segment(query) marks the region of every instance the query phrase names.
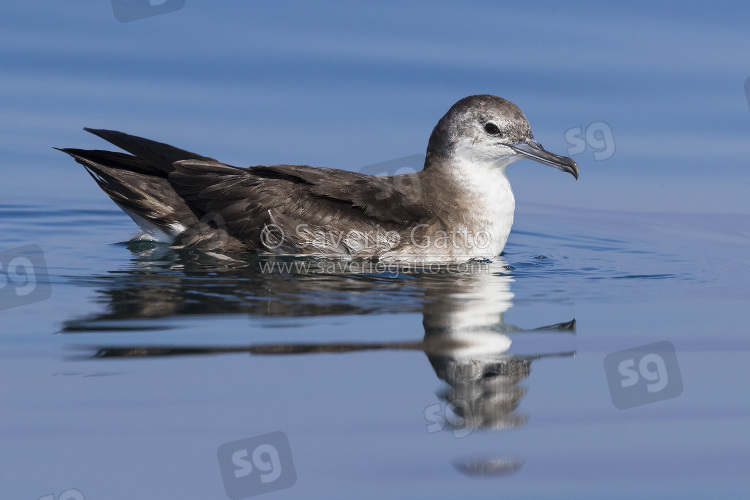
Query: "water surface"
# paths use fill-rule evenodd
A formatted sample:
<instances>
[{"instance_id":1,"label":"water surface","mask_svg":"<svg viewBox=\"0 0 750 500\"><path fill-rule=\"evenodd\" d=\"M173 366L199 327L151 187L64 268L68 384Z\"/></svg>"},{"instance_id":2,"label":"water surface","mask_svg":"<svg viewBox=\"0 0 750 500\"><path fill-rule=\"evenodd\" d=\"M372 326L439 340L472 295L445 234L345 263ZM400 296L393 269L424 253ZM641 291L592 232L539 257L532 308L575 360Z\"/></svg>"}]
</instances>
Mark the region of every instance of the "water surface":
<instances>
[{"instance_id":1,"label":"water surface","mask_svg":"<svg viewBox=\"0 0 750 500\"><path fill-rule=\"evenodd\" d=\"M376 273L337 273L316 264L307 272L262 272L271 259L252 256L232 263L147 243L111 243L134 227L103 199L98 206L63 209L40 205L3 207L2 232L39 243L46 255L52 292L49 300L3 311L1 403L3 452L15 465L1 474L16 498L75 487L88 498L225 497L216 452L222 444L281 430L288 437L297 476L294 486L279 493L289 498L348 498L353 487L365 498L491 498L503 493L533 497L697 497L710 492L734 495L746 486L748 403L740 384L747 377L748 269L744 262L750 225L745 217L609 212L523 204L504 256L463 272L392 270ZM613 406L603 362L608 353L666 340L675 346L684 388L681 396L623 410ZM78 245L76 232L98 244Z\"/></svg>"}]
</instances>

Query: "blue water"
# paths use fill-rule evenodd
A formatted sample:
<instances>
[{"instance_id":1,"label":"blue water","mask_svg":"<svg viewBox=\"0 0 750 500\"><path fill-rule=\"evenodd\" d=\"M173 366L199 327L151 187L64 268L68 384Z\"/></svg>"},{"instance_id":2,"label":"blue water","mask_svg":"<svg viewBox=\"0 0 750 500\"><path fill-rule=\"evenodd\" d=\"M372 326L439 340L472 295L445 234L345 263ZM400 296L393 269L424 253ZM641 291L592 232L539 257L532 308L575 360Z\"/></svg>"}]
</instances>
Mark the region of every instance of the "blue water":
<instances>
[{"instance_id":1,"label":"blue water","mask_svg":"<svg viewBox=\"0 0 750 500\"><path fill-rule=\"evenodd\" d=\"M429 2L361 5L299 2L216 5L188 0L176 11L121 24L108 2L84 7L49 1L0 7L0 169L0 278L0 497L33 499L228 498L222 472L232 472L216 451L244 439L266 439L280 451L280 477L267 498L672 498L741 497L746 494L750 444L749 356L750 236L747 165L750 112L743 85L748 75L747 7L682 3L679 9L633 4L625 7ZM482 91L507 97L523 108L538 140L554 153L573 154L576 136L585 138L579 180L525 160L508 168L518 203L513 231L503 256L471 269L342 271L331 262L300 261L311 268L264 272L268 265L301 263L248 256L233 263L129 240L136 228L79 166L51 147L104 148L102 141L80 130L84 126L119 129L181 146L238 165L293 162L362 171L417 168L432 126L456 99ZM674 347L674 365L667 351L650 352L666 365L645 364L633 393L617 387L623 373L605 365L626 350L661 342ZM33 278L36 287L21 305L14 287ZM6 266L15 256L36 264L14 275ZM473 349L444 342L446 335L474 342ZM667 388L652 393L644 389L648 377ZM245 498L260 489L239 485ZM620 410L622 399L641 404Z\"/></svg>"}]
</instances>

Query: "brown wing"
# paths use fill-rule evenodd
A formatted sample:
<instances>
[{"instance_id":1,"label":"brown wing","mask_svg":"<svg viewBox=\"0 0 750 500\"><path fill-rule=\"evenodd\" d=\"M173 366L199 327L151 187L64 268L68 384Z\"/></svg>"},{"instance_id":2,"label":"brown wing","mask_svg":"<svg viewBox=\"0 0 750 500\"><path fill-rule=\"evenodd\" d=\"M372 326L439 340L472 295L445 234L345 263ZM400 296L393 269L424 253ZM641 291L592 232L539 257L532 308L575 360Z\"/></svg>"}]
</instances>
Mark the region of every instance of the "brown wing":
<instances>
[{"instance_id":1,"label":"brown wing","mask_svg":"<svg viewBox=\"0 0 750 500\"><path fill-rule=\"evenodd\" d=\"M392 177L375 177L347 171L296 165L261 166L244 169L228 166L215 161L184 160L174 163L175 170L168 177L176 192L182 196L189 205L205 213L218 214L226 224L227 232L254 248L265 249L261 237L264 227L272 225L283 233L284 241L276 251L305 253L311 233L328 233L333 240L344 238L351 230L375 236L379 231L395 231L399 233L417 224L432 222L434 216L422 198L395 185ZM350 253L343 246L340 253Z\"/></svg>"},{"instance_id":2,"label":"brown wing","mask_svg":"<svg viewBox=\"0 0 750 500\"><path fill-rule=\"evenodd\" d=\"M309 245L312 234L325 233L333 238L335 245L323 244L327 252L353 253L354 246L341 239L351 232L369 235L379 235L395 231L403 242L413 227L419 224L441 225L441 221L435 216L430 201L421 194L426 191L422 172L392 177L377 177L346 171L297 165L282 165L239 168L166 144L110 130L85 129L134 155L96 151L65 150L89 169L106 192L130 213L145 218L160 227L171 228L176 222L188 226L188 230L174 240L176 245L192 245L202 242L208 247L269 249L262 242L263 229L272 225L285 236L283 243L274 249L279 253L320 253L321 249Z\"/></svg>"}]
</instances>

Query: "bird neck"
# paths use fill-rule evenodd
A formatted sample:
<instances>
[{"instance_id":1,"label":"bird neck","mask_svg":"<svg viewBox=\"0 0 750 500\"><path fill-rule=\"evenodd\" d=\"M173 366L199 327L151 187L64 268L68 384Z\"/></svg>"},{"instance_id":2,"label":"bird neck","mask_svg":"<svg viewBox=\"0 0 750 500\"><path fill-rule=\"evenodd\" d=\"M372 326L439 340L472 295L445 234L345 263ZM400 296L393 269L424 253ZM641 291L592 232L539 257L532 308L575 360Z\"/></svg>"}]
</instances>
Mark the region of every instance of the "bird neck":
<instances>
[{"instance_id":1,"label":"bird neck","mask_svg":"<svg viewBox=\"0 0 750 500\"><path fill-rule=\"evenodd\" d=\"M465 155L455 155L451 158L440 161L433 161L423 173L430 177L440 200L439 216L452 231L465 232L490 242L478 256L495 257L501 252L508 238L514 217L515 202L510 184L505 174L506 165L512 162L495 162L479 161Z\"/></svg>"}]
</instances>

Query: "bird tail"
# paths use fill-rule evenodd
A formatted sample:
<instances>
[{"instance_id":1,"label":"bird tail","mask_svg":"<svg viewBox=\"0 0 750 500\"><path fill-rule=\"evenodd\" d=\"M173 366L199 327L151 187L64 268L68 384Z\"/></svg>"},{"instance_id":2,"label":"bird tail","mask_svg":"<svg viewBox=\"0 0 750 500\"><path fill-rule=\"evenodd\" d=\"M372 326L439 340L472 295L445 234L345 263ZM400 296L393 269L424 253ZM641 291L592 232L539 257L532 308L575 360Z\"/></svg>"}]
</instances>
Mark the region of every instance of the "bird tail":
<instances>
[{"instance_id":1,"label":"bird tail","mask_svg":"<svg viewBox=\"0 0 750 500\"><path fill-rule=\"evenodd\" d=\"M139 152L143 157L116 152L67 148L59 150L68 154L82 165L107 195L130 216L143 232L138 238L168 243L175 247L192 246L202 250L231 249L230 239L218 215L195 212L174 189L167 178L170 168L174 169L170 160L179 161L190 155L194 158L205 158L179 149L157 143L143 139L158 146L156 152L138 144L135 137L115 132L117 141L115 145Z\"/></svg>"}]
</instances>

